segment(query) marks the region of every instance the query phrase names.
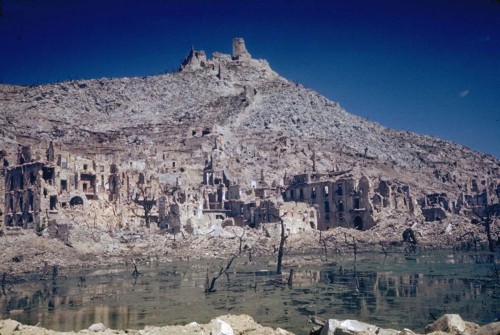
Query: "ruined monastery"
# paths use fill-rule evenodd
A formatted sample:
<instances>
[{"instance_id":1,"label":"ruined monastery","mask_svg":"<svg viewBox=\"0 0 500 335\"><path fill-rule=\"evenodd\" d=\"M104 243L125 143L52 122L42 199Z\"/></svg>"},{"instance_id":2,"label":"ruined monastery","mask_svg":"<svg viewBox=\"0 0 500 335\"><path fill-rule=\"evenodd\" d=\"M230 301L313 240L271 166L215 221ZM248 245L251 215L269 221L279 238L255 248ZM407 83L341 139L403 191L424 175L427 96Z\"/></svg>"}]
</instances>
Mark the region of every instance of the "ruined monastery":
<instances>
[{"instance_id":1,"label":"ruined monastery","mask_svg":"<svg viewBox=\"0 0 500 335\"><path fill-rule=\"evenodd\" d=\"M369 230L387 217L401 215L412 218L411 222L401 221L402 225L442 220L452 217L470 221L474 210L481 213L487 205L498 205L500 196L500 160L444 140L390 129L348 113L337 104L309 89L278 76L266 61L253 59L240 37L232 41L232 55L215 53L209 59L204 51L191 50L176 73L140 78L77 80L34 86L0 85L0 224L3 229L33 229L41 232L46 229L63 240L75 225L112 230L148 229L154 232L202 234L215 227L248 226L257 229L283 220L290 234L337 227Z\"/></svg>"}]
</instances>

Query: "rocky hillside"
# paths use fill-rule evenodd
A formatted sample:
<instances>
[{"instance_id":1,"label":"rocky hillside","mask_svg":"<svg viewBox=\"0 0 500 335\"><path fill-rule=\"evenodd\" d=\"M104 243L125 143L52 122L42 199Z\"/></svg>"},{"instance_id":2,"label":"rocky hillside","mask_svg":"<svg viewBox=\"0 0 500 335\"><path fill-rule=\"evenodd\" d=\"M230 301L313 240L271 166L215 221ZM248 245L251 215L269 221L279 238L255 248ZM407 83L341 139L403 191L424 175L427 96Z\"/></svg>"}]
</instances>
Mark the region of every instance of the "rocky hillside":
<instances>
[{"instance_id":1,"label":"rocky hillside","mask_svg":"<svg viewBox=\"0 0 500 335\"><path fill-rule=\"evenodd\" d=\"M0 85L0 126L5 147L10 143L36 143L52 141L65 144L70 150L91 154L97 152L139 152L145 147L169 147L188 150L193 143L214 146L219 165L229 170L240 180L258 179L262 169L267 180L278 182L284 175L311 171L315 156L317 171L350 170L355 174L404 182L417 194L444 192L457 196L469 180L498 184L500 161L492 156L473 151L463 146L436 138L392 130L349 113L333 102L313 91L280 76L271 69L266 61L252 59L243 45L243 52L232 56L215 53L212 59L207 60L204 53L192 50L184 62L179 72L152 77L82 80L28 87ZM198 132L204 132L202 138L196 137Z\"/></svg>"}]
</instances>

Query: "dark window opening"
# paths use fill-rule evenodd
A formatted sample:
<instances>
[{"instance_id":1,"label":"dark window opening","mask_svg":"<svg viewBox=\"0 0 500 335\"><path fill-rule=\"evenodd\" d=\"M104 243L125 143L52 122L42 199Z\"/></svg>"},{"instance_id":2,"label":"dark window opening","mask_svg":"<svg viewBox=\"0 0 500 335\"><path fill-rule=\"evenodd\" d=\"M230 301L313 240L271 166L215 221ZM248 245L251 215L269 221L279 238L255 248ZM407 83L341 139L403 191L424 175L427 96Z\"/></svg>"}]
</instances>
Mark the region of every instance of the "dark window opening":
<instances>
[{"instance_id":1,"label":"dark window opening","mask_svg":"<svg viewBox=\"0 0 500 335\"><path fill-rule=\"evenodd\" d=\"M56 210L57 204L57 196L50 196L50 210Z\"/></svg>"},{"instance_id":2,"label":"dark window opening","mask_svg":"<svg viewBox=\"0 0 500 335\"><path fill-rule=\"evenodd\" d=\"M61 186L61 191L67 191L67 180L61 180L60 183L61 183L60 188Z\"/></svg>"},{"instance_id":3,"label":"dark window opening","mask_svg":"<svg viewBox=\"0 0 500 335\"><path fill-rule=\"evenodd\" d=\"M24 203L22 195L20 198L19 196L19 211L22 212L23 212L24 208L23 209L24 205L23 207Z\"/></svg>"},{"instance_id":4,"label":"dark window opening","mask_svg":"<svg viewBox=\"0 0 500 335\"><path fill-rule=\"evenodd\" d=\"M20 177L19 180L19 187L20 189L24 189L24 177L21 173L19 176Z\"/></svg>"},{"instance_id":5,"label":"dark window opening","mask_svg":"<svg viewBox=\"0 0 500 335\"><path fill-rule=\"evenodd\" d=\"M172 162L172 167L175 168L176 163L174 162Z\"/></svg>"},{"instance_id":6,"label":"dark window opening","mask_svg":"<svg viewBox=\"0 0 500 335\"><path fill-rule=\"evenodd\" d=\"M344 210L344 206L342 201L340 199L338 202L338 210L339 212L343 212Z\"/></svg>"},{"instance_id":7,"label":"dark window opening","mask_svg":"<svg viewBox=\"0 0 500 335\"><path fill-rule=\"evenodd\" d=\"M294 190L290 190L290 199L294 200L295 198L295 194Z\"/></svg>"},{"instance_id":8,"label":"dark window opening","mask_svg":"<svg viewBox=\"0 0 500 335\"><path fill-rule=\"evenodd\" d=\"M45 198L47 197L48 193L47 189L45 187L43 190L43 194Z\"/></svg>"},{"instance_id":9,"label":"dark window opening","mask_svg":"<svg viewBox=\"0 0 500 335\"><path fill-rule=\"evenodd\" d=\"M359 209L360 207L360 200L358 199L354 199L354 209Z\"/></svg>"},{"instance_id":10,"label":"dark window opening","mask_svg":"<svg viewBox=\"0 0 500 335\"><path fill-rule=\"evenodd\" d=\"M33 171L31 171L29 177L31 186L32 185L36 182L37 177L35 172Z\"/></svg>"},{"instance_id":11,"label":"dark window opening","mask_svg":"<svg viewBox=\"0 0 500 335\"><path fill-rule=\"evenodd\" d=\"M216 219L223 220L224 220L224 216L219 214L217 216L216 214Z\"/></svg>"},{"instance_id":12,"label":"dark window opening","mask_svg":"<svg viewBox=\"0 0 500 335\"><path fill-rule=\"evenodd\" d=\"M88 169L88 165L86 164L84 164L83 167L84 170L87 170Z\"/></svg>"},{"instance_id":13,"label":"dark window opening","mask_svg":"<svg viewBox=\"0 0 500 335\"><path fill-rule=\"evenodd\" d=\"M81 197L77 196L76 196L72 198L71 197L70 204L71 206L82 205L83 205L83 199Z\"/></svg>"},{"instance_id":14,"label":"dark window opening","mask_svg":"<svg viewBox=\"0 0 500 335\"><path fill-rule=\"evenodd\" d=\"M28 199L29 203L29 211L33 211L34 209L34 194L30 191Z\"/></svg>"},{"instance_id":15,"label":"dark window opening","mask_svg":"<svg viewBox=\"0 0 500 335\"><path fill-rule=\"evenodd\" d=\"M304 193L303 189L300 189L299 192L299 198L302 202L304 199Z\"/></svg>"},{"instance_id":16,"label":"dark window opening","mask_svg":"<svg viewBox=\"0 0 500 335\"><path fill-rule=\"evenodd\" d=\"M67 207L67 202L62 202L61 205L64 209L65 208Z\"/></svg>"},{"instance_id":17,"label":"dark window opening","mask_svg":"<svg viewBox=\"0 0 500 335\"><path fill-rule=\"evenodd\" d=\"M337 193L339 196L342 196L343 194L342 184L338 184Z\"/></svg>"},{"instance_id":18,"label":"dark window opening","mask_svg":"<svg viewBox=\"0 0 500 335\"><path fill-rule=\"evenodd\" d=\"M316 198L316 187L313 187L312 190L311 194L311 198L314 199Z\"/></svg>"},{"instance_id":19,"label":"dark window opening","mask_svg":"<svg viewBox=\"0 0 500 335\"><path fill-rule=\"evenodd\" d=\"M325 213L329 213L330 212L330 208L329 201L325 201L324 204L324 209Z\"/></svg>"},{"instance_id":20,"label":"dark window opening","mask_svg":"<svg viewBox=\"0 0 500 335\"><path fill-rule=\"evenodd\" d=\"M143 173L139 173L138 182L139 185L143 185L145 182L145 177Z\"/></svg>"},{"instance_id":21,"label":"dark window opening","mask_svg":"<svg viewBox=\"0 0 500 335\"><path fill-rule=\"evenodd\" d=\"M354 225L355 229L359 230L363 230L363 221L361 217L357 216L354 220Z\"/></svg>"},{"instance_id":22,"label":"dark window opening","mask_svg":"<svg viewBox=\"0 0 500 335\"><path fill-rule=\"evenodd\" d=\"M42 174L43 179L51 185L55 175L55 170L54 168L44 167L42 170L43 173Z\"/></svg>"},{"instance_id":23,"label":"dark window opening","mask_svg":"<svg viewBox=\"0 0 500 335\"><path fill-rule=\"evenodd\" d=\"M83 192L87 192L87 184L85 183L82 184Z\"/></svg>"}]
</instances>

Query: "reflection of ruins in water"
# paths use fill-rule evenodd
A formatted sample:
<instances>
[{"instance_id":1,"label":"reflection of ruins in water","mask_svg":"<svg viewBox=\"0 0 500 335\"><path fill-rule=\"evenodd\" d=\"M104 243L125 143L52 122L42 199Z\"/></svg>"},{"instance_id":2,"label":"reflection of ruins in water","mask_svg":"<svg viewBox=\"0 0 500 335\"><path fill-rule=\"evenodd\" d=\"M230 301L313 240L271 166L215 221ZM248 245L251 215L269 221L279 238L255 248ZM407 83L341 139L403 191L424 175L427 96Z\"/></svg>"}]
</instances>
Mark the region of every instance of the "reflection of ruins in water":
<instances>
[{"instance_id":1,"label":"reflection of ruins in water","mask_svg":"<svg viewBox=\"0 0 500 335\"><path fill-rule=\"evenodd\" d=\"M400 255L389 263L383 263L374 258L362 261L357 266L358 271L354 274L351 262L319 268L296 268L292 287L286 286L286 276L284 285L276 285L276 277L269 272L236 265L228 283L226 278L221 278L217 285L218 292L209 295L203 294L207 265L165 265L142 269L143 274L135 279L127 272L110 272L98 275L88 275L83 282L79 277L59 278L55 284L51 281L19 284L7 288L7 295L0 298L0 305L3 318L10 317L29 324L39 324L45 327L62 330L85 329L92 323L101 322L108 327L118 329L141 328L148 324L155 325L188 323L192 321L205 322L216 316L229 313L236 314L244 313L251 315L260 323L283 327L299 333L307 329L306 316L315 314L322 317L349 318L359 319L386 327L398 328L409 327L419 332L430 320L430 314L459 313L466 319L481 323L492 320L497 312L498 286L486 279L486 264L461 263L464 259L455 258L455 262L436 262L432 259L415 258L407 259ZM210 269L217 269L216 265L210 265Z\"/></svg>"}]
</instances>

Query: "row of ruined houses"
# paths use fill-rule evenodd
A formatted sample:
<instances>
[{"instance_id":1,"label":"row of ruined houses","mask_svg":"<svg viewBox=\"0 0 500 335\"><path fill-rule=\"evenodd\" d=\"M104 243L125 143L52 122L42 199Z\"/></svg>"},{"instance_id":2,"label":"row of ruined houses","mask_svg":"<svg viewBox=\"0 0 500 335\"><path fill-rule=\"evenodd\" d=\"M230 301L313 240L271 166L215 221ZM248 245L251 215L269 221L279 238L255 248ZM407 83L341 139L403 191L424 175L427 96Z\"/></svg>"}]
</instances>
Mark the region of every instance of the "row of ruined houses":
<instances>
[{"instance_id":1,"label":"row of ruined houses","mask_svg":"<svg viewBox=\"0 0 500 335\"><path fill-rule=\"evenodd\" d=\"M155 178L160 187L152 187L149 194L140 193L151 180L143 171L144 167L137 162L119 165L86 158L55 153L54 145L50 144L43 159L34 159L28 146L19 147L15 162L8 162L5 158L0 173L3 181L0 185L0 212L4 227L33 228L42 223L57 219L59 208L85 207L88 202L103 200L110 204L119 202L125 205L137 205L144 209L149 208L149 212L133 213L141 219L156 223L159 227L179 230L185 223L185 217L198 215L201 220L207 220L232 218L236 225L256 227L266 223L279 221L284 213L279 209L283 202L306 203L311 209L311 219L306 222L312 229L327 230L336 226L365 230L375 226L374 213L386 209L411 212L416 215L422 214L427 221L446 219L446 213L457 213L467 208L480 208L500 198L500 185L491 192L488 187L473 195L462 194L458 199L450 201L445 194L430 194L417 200L412 195L409 186L379 179L374 187L367 177L356 178L344 172L302 174L284 178L283 184L270 186L265 182L263 172L258 181L253 181L248 185L240 185L227 169L215 170L211 159L206 159L203 175L194 196L188 194L173 176L162 174L163 178ZM201 207L198 213L180 209L190 202L199 202Z\"/></svg>"}]
</instances>

